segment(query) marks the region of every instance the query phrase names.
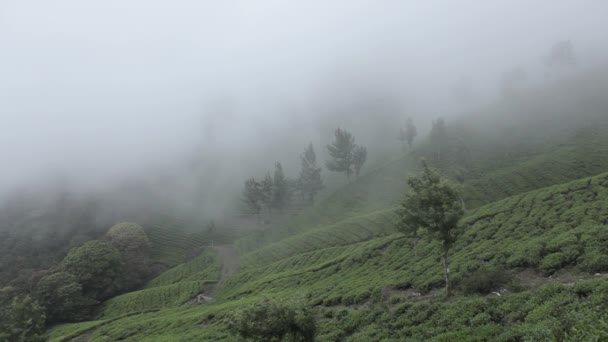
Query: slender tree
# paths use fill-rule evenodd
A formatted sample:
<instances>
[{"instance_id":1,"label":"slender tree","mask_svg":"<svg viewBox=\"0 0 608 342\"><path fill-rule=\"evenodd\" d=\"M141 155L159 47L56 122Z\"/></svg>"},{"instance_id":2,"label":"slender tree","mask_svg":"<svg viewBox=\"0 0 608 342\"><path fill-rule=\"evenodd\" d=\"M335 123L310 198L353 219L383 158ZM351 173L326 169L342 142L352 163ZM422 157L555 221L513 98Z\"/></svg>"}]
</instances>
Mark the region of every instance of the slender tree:
<instances>
[{"instance_id":1,"label":"slender tree","mask_svg":"<svg viewBox=\"0 0 608 342\"><path fill-rule=\"evenodd\" d=\"M316 156L312 143L310 143L301 156L301 167L300 176L298 182L298 187L303 195L311 204L314 202L314 198L319 191L323 189L323 182L321 176L321 168L317 167Z\"/></svg>"},{"instance_id":2,"label":"slender tree","mask_svg":"<svg viewBox=\"0 0 608 342\"><path fill-rule=\"evenodd\" d=\"M405 138L410 149L412 146L412 144L414 140L417 135L417 129L413 122L412 118L410 117L409 116L406 122L405 137Z\"/></svg>"},{"instance_id":3,"label":"slender tree","mask_svg":"<svg viewBox=\"0 0 608 342\"><path fill-rule=\"evenodd\" d=\"M273 207L281 211L288 205L290 192L289 189L288 182L284 174L282 166L280 162L275 163L275 170L273 180L273 190L272 201Z\"/></svg>"},{"instance_id":4,"label":"slender tree","mask_svg":"<svg viewBox=\"0 0 608 342\"><path fill-rule=\"evenodd\" d=\"M273 192L273 181L272 177L269 172L265 176L265 178L261 181L260 186L260 199L261 205L267 209L269 216L272 210Z\"/></svg>"},{"instance_id":5,"label":"slender tree","mask_svg":"<svg viewBox=\"0 0 608 342\"><path fill-rule=\"evenodd\" d=\"M402 146L404 149L405 151L405 145L407 141L407 139L406 130L402 127L400 127L398 136L398 140L400 141Z\"/></svg>"},{"instance_id":6,"label":"slender tree","mask_svg":"<svg viewBox=\"0 0 608 342\"><path fill-rule=\"evenodd\" d=\"M365 147L361 146L356 146L353 151L353 163L355 175L357 177L359 176L361 168L365 162L367 157L367 150Z\"/></svg>"},{"instance_id":7,"label":"slender tree","mask_svg":"<svg viewBox=\"0 0 608 342\"><path fill-rule=\"evenodd\" d=\"M261 196L260 183L255 180L253 177L245 181L245 188L243 194L243 200L245 204L247 212L250 214L254 214L259 219L261 208Z\"/></svg>"},{"instance_id":8,"label":"slender tree","mask_svg":"<svg viewBox=\"0 0 608 342\"><path fill-rule=\"evenodd\" d=\"M326 162L326 165L329 170L337 172L344 172L349 180L353 172L353 151L355 147L355 140L351 133L338 127L334 133L335 137L333 143L327 146L328 151L332 159L331 161Z\"/></svg>"},{"instance_id":9,"label":"slender tree","mask_svg":"<svg viewBox=\"0 0 608 342\"><path fill-rule=\"evenodd\" d=\"M442 155L444 147L447 142L447 132L445 124L445 120L443 118L439 118L433 121L431 130L430 135L431 143L436 150L436 158L438 162L441 162L443 156Z\"/></svg>"},{"instance_id":10,"label":"slender tree","mask_svg":"<svg viewBox=\"0 0 608 342\"><path fill-rule=\"evenodd\" d=\"M464 214L464 208L456 188L435 172L430 169L424 160L422 176L409 178L407 182L411 190L402 202L398 214L400 219L397 227L399 231L409 236L425 236L441 243L442 257L447 295L451 296L451 289L449 277L449 270L448 255L460 232L458 223Z\"/></svg>"}]
</instances>

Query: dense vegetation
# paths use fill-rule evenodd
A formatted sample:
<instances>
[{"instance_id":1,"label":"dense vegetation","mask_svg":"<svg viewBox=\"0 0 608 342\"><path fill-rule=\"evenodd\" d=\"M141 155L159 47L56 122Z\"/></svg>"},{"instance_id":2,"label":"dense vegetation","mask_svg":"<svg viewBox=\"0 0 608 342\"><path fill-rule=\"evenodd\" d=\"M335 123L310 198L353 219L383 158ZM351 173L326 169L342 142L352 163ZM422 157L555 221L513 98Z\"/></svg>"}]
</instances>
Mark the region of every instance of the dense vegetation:
<instances>
[{"instance_id":1,"label":"dense vegetation","mask_svg":"<svg viewBox=\"0 0 608 342\"><path fill-rule=\"evenodd\" d=\"M383 165L376 165L357 179L324 196L316 196L322 185L316 159L303 155L303 178L310 186L302 197L305 206L289 206L285 189L305 189L284 176L281 163L262 181L252 179L244 193L250 192L256 215L266 211L276 219L245 233L199 223L190 228L186 222L169 216L144 225L115 226L107 236L76 246L64 260L41 276L32 298L24 296L13 302L0 296L8 308L1 317L12 317L6 322L19 327L21 312L30 312L32 317L43 317L30 323L42 334L41 322L90 321L56 325L45 336L55 342L83 336L92 341L138 340L139 341L238 340L238 338L319 340L321 341L601 341L608 336L608 316L604 310L608 300L608 137L607 99L599 96L608 79L596 82L595 88L575 82L521 95L492 109L493 116L479 117L479 114L452 123L438 119L433 122L430 137ZM124 268L141 265L170 268L152 279L139 276L139 285L125 278ZM424 207L448 208L459 215L438 218L447 225L425 226ZM336 153L335 166L349 164L339 170L349 176L356 171L352 156ZM453 297L446 298L444 274L447 268L440 260L448 256ZM421 156L450 183L431 175L429 170L419 170ZM425 171L430 184L428 188L406 178ZM235 245L240 255L223 255L215 245ZM146 262L129 265L125 259L140 250ZM351 136L336 146L352 152L356 147ZM424 196L429 187L447 201L428 204L439 196ZM425 240L419 233L440 232ZM228 265L236 265L234 272L227 272ZM123 243L133 238L143 243ZM104 302L92 307L91 300ZM199 301L201 294L211 299Z\"/></svg>"}]
</instances>

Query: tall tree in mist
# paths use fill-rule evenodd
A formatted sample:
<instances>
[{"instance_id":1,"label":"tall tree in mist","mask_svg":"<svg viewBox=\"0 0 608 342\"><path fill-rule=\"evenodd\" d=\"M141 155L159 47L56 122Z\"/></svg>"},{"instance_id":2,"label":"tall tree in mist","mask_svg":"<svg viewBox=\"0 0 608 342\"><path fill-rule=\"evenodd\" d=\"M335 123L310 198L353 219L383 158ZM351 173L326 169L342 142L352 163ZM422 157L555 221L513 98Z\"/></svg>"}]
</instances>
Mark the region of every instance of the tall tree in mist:
<instances>
[{"instance_id":1,"label":"tall tree in mist","mask_svg":"<svg viewBox=\"0 0 608 342\"><path fill-rule=\"evenodd\" d=\"M405 147L407 140L407 138L405 129L404 129L402 125L399 130L398 139L400 141L403 148L405 151Z\"/></svg>"},{"instance_id":2,"label":"tall tree in mist","mask_svg":"<svg viewBox=\"0 0 608 342\"><path fill-rule=\"evenodd\" d=\"M326 165L329 170L337 172L344 172L349 180L353 172L352 165L353 167L353 151L355 147L355 140L351 133L338 127L334 133L334 140L331 144L326 146L332 160L327 162Z\"/></svg>"},{"instance_id":3,"label":"tall tree in mist","mask_svg":"<svg viewBox=\"0 0 608 342\"><path fill-rule=\"evenodd\" d=\"M414 140L417 135L417 129L413 122L412 118L410 117L409 116L406 122L405 135L405 140L406 140L409 147L411 149Z\"/></svg>"},{"instance_id":4,"label":"tall tree in mist","mask_svg":"<svg viewBox=\"0 0 608 342\"><path fill-rule=\"evenodd\" d=\"M123 258L125 271L122 278L123 286L123 290L128 290L133 289L141 285L146 280L150 273L148 255L151 245L145 232L142 226L138 224L129 222L121 222L111 227L106 234L107 238L114 247L119 251Z\"/></svg>"},{"instance_id":5,"label":"tall tree in mist","mask_svg":"<svg viewBox=\"0 0 608 342\"><path fill-rule=\"evenodd\" d=\"M266 208L270 215L272 210L273 192L273 181L272 177L269 172L265 176L265 177L260 183L260 201L262 205Z\"/></svg>"},{"instance_id":6,"label":"tall tree in mist","mask_svg":"<svg viewBox=\"0 0 608 342\"><path fill-rule=\"evenodd\" d=\"M259 218L262 206L261 203L261 189L260 184L253 177L245 181L245 186L243 194L243 201L245 205L245 208L248 214L256 215L259 221Z\"/></svg>"},{"instance_id":7,"label":"tall tree in mist","mask_svg":"<svg viewBox=\"0 0 608 342\"><path fill-rule=\"evenodd\" d=\"M356 146L353 150L353 164L355 175L357 178L359 176L360 172L361 169L366 160L367 156L367 150L365 147L361 146Z\"/></svg>"},{"instance_id":8,"label":"tall tree in mist","mask_svg":"<svg viewBox=\"0 0 608 342\"><path fill-rule=\"evenodd\" d=\"M311 204L314 202L314 198L319 191L323 189L323 182L321 176L321 168L317 166L316 159L316 155L312 143L310 143L301 156L301 166L300 177L298 182L300 190L302 193L308 200Z\"/></svg>"},{"instance_id":9,"label":"tall tree in mist","mask_svg":"<svg viewBox=\"0 0 608 342\"><path fill-rule=\"evenodd\" d=\"M547 67L570 67L576 65L576 58L573 46L570 40L563 40L565 41L560 41L554 44L550 50L548 56L544 57L544 62Z\"/></svg>"},{"instance_id":10,"label":"tall tree in mist","mask_svg":"<svg viewBox=\"0 0 608 342\"><path fill-rule=\"evenodd\" d=\"M275 163L275 170L273 180L273 192L272 201L273 207L281 211L288 205L290 193L289 186L288 182L284 174L282 166L280 162Z\"/></svg>"},{"instance_id":11,"label":"tall tree in mist","mask_svg":"<svg viewBox=\"0 0 608 342\"><path fill-rule=\"evenodd\" d=\"M397 227L399 231L409 236L424 236L441 242L445 284L447 295L451 296L451 290L449 274L448 252L455 242L460 232L458 223L464 214L464 208L456 188L438 174L430 169L424 160L422 176L409 178L407 182L411 190L406 195L398 211L399 221Z\"/></svg>"},{"instance_id":12,"label":"tall tree in mist","mask_svg":"<svg viewBox=\"0 0 608 342\"><path fill-rule=\"evenodd\" d=\"M436 151L436 158L438 162L442 162L442 154L446 144L447 144L447 132L445 124L445 120L443 118L439 118L432 122L432 126L430 134L431 143Z\"/></svg>"}]
</instances>

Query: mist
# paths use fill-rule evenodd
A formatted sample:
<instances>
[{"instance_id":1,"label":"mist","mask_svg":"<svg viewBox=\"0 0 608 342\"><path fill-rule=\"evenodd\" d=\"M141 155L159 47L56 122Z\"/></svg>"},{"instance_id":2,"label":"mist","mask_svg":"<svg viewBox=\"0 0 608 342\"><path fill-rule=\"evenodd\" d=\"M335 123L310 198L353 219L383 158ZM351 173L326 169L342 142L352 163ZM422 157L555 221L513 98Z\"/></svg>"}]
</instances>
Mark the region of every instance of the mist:
<instances>
[{"instance_id":1,"label":"mist","mask_svg":"<svg viewBox=\"0 0 608 342\"><path fill-rule=\"evenodd\" d=\"M190 203L193 197L203 198L204 212L221 211L231 196L237 196L244 178L270 170L276 160L284 162L288 174L296 175L300 151L311 141L322 152L336 126L350 128L364 145L385 146L397 134L389 129L411 115L423 132L438 115L449 118L495 100L499 95L498 83L504 71L520 66L528 71L530 84L547 82L541 58L556 41L570 40L575 48L579 67L588 67L602 63L608 52L606 37L608 4L602 0L564 1L330 1L285 2L281 1L105 1L101 2L4 0L0 5L0 140L1 152L0 193L61 178L74 189L106 189L132 178L154 183L168 176L174 189L171 202ZM454 96L453 87L464 79L472 89L467 102ZM222 200L209 200L227 191Z\"/></svg>"}]
</instances>

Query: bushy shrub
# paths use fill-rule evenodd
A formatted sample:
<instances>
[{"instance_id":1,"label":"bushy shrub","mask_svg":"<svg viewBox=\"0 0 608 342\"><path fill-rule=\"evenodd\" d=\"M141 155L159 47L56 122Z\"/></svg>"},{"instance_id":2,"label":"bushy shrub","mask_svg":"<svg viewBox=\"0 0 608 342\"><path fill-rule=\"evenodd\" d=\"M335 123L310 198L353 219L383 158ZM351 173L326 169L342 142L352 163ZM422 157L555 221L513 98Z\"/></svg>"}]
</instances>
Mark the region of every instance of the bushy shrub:
<instances>
[{"instance_id":1,"label":"bushy shrub","mask_svg":"<svg viewBox=\"0 0 608 342\"><path fill-rule=\"evenodd\" d=\"M584 258L579 267L584 271L594 273L599 272L608 271L608 255L600 253L596 251L586 253Z\"/></svg>"},{"instance_id":2,"label":"bushy shrub","mask_svg":"<svg viewBox=\"0 0 608 342\"><path fill-rule=\"evenodd\" d=\"M74 321L83 318L86 307L95 303L95 302L86 298L82 294L82 287L74 275L64 272L58 272L43 278L39 281L34 290L34 297L46 310L46 314L47 322Z\"/></svg>"},{"instance_id":3,"label":"bushy shrub","mask_svg":"<svg viewBox=\"0 0 608 342\"><path fill-rule=\"evenodd\" d=\"M497 290L502 286L504 286L510 282L512 276L507 271L499 267L493 268L484 267L477 270L464 277L461 281L460 286L462 291L467 294L488 294L493 291Z\"/></svg>"},{"instance_id":4,"label":"bushy shrub","mask_svg":"<svg viewBox=\"0 0 608 342\"><path fill-rule=\"evenodd\" d=\"M72 249L63 260L63 269L67 272L74 275L82 286L83 294L88 297L101 300L106 299L113 295L117 289L115 282L122 274L123 270L122 258L118 251L108 242L92 240L77 248Z\"/></svg>"},{"instance_id":5,"label":"bushy shrub","mask_svg":"<svg viewBox=\"0 0 608 342\"><path fill-rule=\"evenodd\" d=\"M286 337L292 341L302 341L307 342L314 341L317 331L315 318L312 312L307 307L291 305L285 303L268 300L262 302L256 303L235 312L231 316L228 320L229 328L244 340L263 341L284 341Z\"/></svg>"},{"instance_id":6,"label":"bushy shrub","mask_svg":"<svg viewBox=\"0 0 608 342\"><path fill-rule=\"evenodd\" d=\"M551 274L560 269L565 263L565 255L560 252L552 253L545 256L542 261L540 266L543 271L547 274Z\"/></svg>"}]
</instances>

